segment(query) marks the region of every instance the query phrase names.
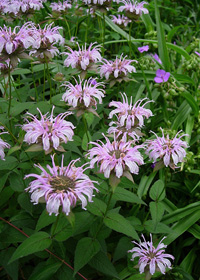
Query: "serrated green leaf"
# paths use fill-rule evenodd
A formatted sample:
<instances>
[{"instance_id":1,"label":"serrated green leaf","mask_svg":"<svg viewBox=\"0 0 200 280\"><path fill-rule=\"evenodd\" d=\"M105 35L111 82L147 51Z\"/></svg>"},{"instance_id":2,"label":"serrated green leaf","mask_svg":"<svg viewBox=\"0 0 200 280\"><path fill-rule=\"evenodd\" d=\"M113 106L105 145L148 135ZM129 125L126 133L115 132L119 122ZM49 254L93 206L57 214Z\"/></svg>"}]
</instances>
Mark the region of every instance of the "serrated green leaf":
<instances>
[{"instance_id":1,"label":"serrated green leaf","mask_svg":"<svg viewBox=\"0 0 200 280\"><path fill-rule=\"evenodd\" d=\"M91 260L89 263L89 265L98 271L106 275L119 279L118 274L114 266L108 258L106 254L101 251L95 255Z\"/></svg>"},{"instance_id":2,"label":"serrated green leaf","mask_svg":"<svg viewBox=\"0 0 200 280\"><path fill-rule=\"evenodd\" d=\"M86 238L83 238L78 242L75 253L74 272L76 273L91 260L93 256L94 256L98 253L100 249L100 245L98 241L89 237L84 237Z\"/></svg>"},{"instance_id":3,"label":"serrated green leaf","mask_svg":"<svg viewBox=\"0 0 200 280\"><path fill-rule=\"evenodd\" d=\"M117 213L111 212L110 211L104 219L104 222L106 226L116 231L124 234L133 238L137 240L139 240L139 238L134 228L130 223L128 220L127 220L121 215Z\"/></svg>"},{"instance_id":4,"label":"serrated green leaf","mask_svg":"<svg viewBox=\"0 0 200 280\"><path fill-rule=\"evenodd\" d=\"M32 254L36 252L42 251L50 246L52 242L48 233L44 232L38 232L32 235L23 242L16 250L12 256L9 262L10 263L11 263L16 260L25 256Z\"/></svg>"},{"instance_id":5,"label":"serrated green leaf","mask_svg":"<svg viewBox=\"0 0 200 280\"><path fill-rule=\"evenodd\" d=\"M62 264L62 262L54 262L56 263L49 264L45 263L39 264L29 278L29 280L46 280L50 279L51 276L54 275L61 266Z\"/></svg>"},{"instance_id":6,"label":"serrated green leaf","mask_svg":"<svg viewBox=\"0 0 200 280\"><path fill-rule=\"evenodd\" d=\"M99 200L101 199L93 198L93 202L92 203L88 203L87 208L88 211L95 215L99 216L103 216L106 210L106 205L103 201Z\"/></svg>"},{"instance_id":7,"label":"serrated green leaf","mask_svg":"<svg viewBox=\"0 0 200 280\"><path fill-rule=\"evenodd\" d=\"M151 188L149 194L152 200L153 199L155 201L162 201L165 197L165 189L164 182L161 180L159 180L155 182Z\"/></svg>"},{"instance_id":8,"label":"serrated green leaf","mask_svg":"<svg viewBox=\"0 0 200 280\"><path fill-rule=\"evenodd\" d=\"M152 219L156 224L161 220L164 213L164 207L162 203L160 202L150 202L150 210L152 218Z\"/></svg>"},{"instance_id":9,"label":"serrated green leaf","mask_svg":"<svg viewBox=\"0 0 200 280\"><path fill-rule=\"evenodd\" d=\"M38 231L47 226L55 222L56 221L56 217L57 216L53 215L50 216L46 209L45 209L40 216L37 222L36 229Z\"/></svg>"},{"instance_id":10,"label":"serrated green leaf","mask_svg":"<svg viewBox=\"0 0 200 280\"><path fill-rule=\"evenodd\" d=\"M123 188L119 187L117 187L113 195L113 199L117 200L122 201L133 203L141 204L145 204L145 202L144 202L135 194L134 193L127 190Z\"/></svg>"}]
</instances>

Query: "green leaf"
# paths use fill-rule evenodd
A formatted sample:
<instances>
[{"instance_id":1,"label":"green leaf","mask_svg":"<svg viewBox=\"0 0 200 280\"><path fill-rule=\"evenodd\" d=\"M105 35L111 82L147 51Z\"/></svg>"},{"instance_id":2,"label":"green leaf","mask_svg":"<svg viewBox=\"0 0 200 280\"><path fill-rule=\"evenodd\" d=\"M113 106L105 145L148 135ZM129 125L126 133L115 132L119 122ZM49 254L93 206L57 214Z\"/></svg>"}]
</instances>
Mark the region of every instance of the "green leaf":
<instances>
[{"instance_id":1,"label":"green leaf","mask_svg":"<svg viewBox=\"0 0 200 280\"><path fill-rule=\"evenodd\" d=\"M170 233L172 230L168 226L164 224L159 222L158 223L154 223L156 222L152 220L149 220L144 223L144 227L148 232L157 234L160 233L165 233L163 234Z\"/></svg>"},{"instance_id":2,"label":"green leaf","mask_svg":"<svg viewBox=\"0 0 200 280\"><path fill-rule=\"evenodd\" d=\"M11 114L12 116L16 116L20 114L24 111L30 109L34 104L31 102L27 102L21 103L17 102L11 109Z\"/></svg>"},{"instance_id":3,"label":"green leaf","mask_svg":"<svg viewBox=\"0 0 200 280\"><path fill-rule=\"evenodd\" d=\"M10 148L7 154L8 156L17 151L21 149L21 146L16 145L16 146Z\"/></svg>"},{"instance_id":4,"label":"green leaf","mask_svg":"<svg viewBox=\"0 0 200 280\"><path fill-rule=\"evenodd\" d=\"M75 252L74 270L75 272L76 273L91 260L92 257L96 255L99 251L100 249L100 245L98 241L89 237L84 237L86 238L82 238L78 243Z\"/></svg>"},{"instance_id":5,"label":"green leaf","mask_svg":"<svg viewBox=\"0 0 200 280\"><path fill-rule=\"evenodd\" d=\"M141 18L144 23L147 30L147 32L153 31L154 29L154 25L155 25L152 20L152 18L151 18L149 13L147 14L142 13Z\"/></svg>"},{"instance_id":6,"label":"green leaf","mask_svg":"<svg viewBox=\"0 0 200 280\"><path fill-rule=\"evenodd\" d=\"M188 117L191 111L191 107L189 105L186 101L183 101L183 102L179 108L174 118L174 120L171 127L172 130L178 130L178 129L181 125Z\"/></svg>"},{"instance_id":7,"label":"green leaf","mask_svg":"<svg viewBox=\"0 0 200 280\"><path fill-rule=\"evenodd\" d=\"M54 275L61 266L62 264L62 262L54 262L56 263L49 264L45 263L41 263L39 264L31 275L29 279L30 280L46 280L50 279L52 275Z\"/></svg>"},{"instance_id":8,"label":"green leaf","mask_svg":"<svg viewBox=\"0 0 200 280\"><path fill-rule=\"evenodd\" d=\"M174 222L178 221L183 218L191 214L195 211L196 211L200 210L200 202L195 202L183 208L178 209L169 214L165 215L162 219L162 222L166 224L174 223Z\"/></svg>"},{"instance_id":9,"label":"green leaf","mask_svg":"<svg viewBox=\"0 0 200 280\"><path fill-rule=\"evenodd\" d=\"M119 187L117 187L113 195L113 199L117 200L122 201L133 203L141 204L145 204L137 195L132 192L129 191L123 188Z\"/></svg>"},{"instance_id":10,"label":"green leaf","mask_svg":"<svg viewBox=\"0 0 200 280\"><path fill-rule=\"evenodd\" d=\"M142 176L142 178L141 178L137 192L137 193L140 198L146 195L151 184L154 178L157 173L158 172L153 172L149 175L151 176Z\"/></svg>"},{"instance_id":11,"label":"green leaf","mask_svg":"<svg viewBox=\"0 0 200 280\"><path fill-rule=\"evenodd\" d=\"M106 210L106 204L102 201L96 198L93 198L93 202L92 203L88 203L87 208L88 211L97 216L103 216L105 214Z\"/></svg>"},{"instance_id":12,"label":"green leaf","mask_svg":"<svg viewBox=\"0 0 200 280\"><path fill-rule=\"evenodd\" d=\"M91 140L92 142L92 139L89 131L86 131L88 132L83 135L82 144L81 146L84 151L87 151L88 149L88 145L90 144L88 144Z\"/></svg>"},{"instance_id":13,"label":"green leaf","mask_svg":"<svg viewBox=\"0 0 200 280\"><path fill-rule=\"evenodd\" d=\"M155 223L156 224L161 220L164 213L164 207L162 203L158 202L150 202L150 210L152 218L152 219Z\"/></svg>"},{"instance_id":14,"label":"green leaf","mask_svg":"<svg viewBox=\"0 0 200 280\"><path fill-rule=\"evenodd\" d=\"M49 234L48 234L45 232L37 232L25 240L16 250L12 256L9 262L10 263L18 259L28 255L32 254L36 252L42 251L47 248L51 245L52 241L50 238Z\"/></svg>"},{"instance_id":15,"label":"green leaf","mask_svg":"<svg viewBox=\"0 0 200 280\"><path fill-rule=\"evenodd\" d=\"M197 248L193 248L186 256L183 260L180 265L180 267L184 269L184 271L190 274L191 274L193 270L194 262L196 260L197 256L195 252L196 252Z\"/></svg>"},{"instance_id":16,"label":"green leaf","mask_svg":"<svg viewBox=\"0 0 200 280\"><path fill-rule=\"evenodd\" d=\"M119 279L117 272L114 266L108 258L108 256L106 254L101 251L95 255L91 260L89 263L90 266L102 273L109 276L114 277L118 279Z\"/></svg>"},{"instance_id":17,"label":"green leaf","mask_svg":"<svg viewBox=\"0 0 200 280\"><path fill-rule=\"evenodd\" d=\"M16 158L11 156L7 156L9 157L6 157L5 161L1 161L0 168L0 170L11 170L15 168L18 164L18 162Z\"/></svg>"},{"instance_id":18,"label":"green leaf","mask_svg":"<svg viewBox=\"0 0 200 280\"><path fill-rule=\"evenodd\" d=\"M18 261L13 262L15 263L9 264L8 263L10 257L13 253L16 250L12 247L8 248L4 249L6 250L1 250L0 255L0 264L7 273L12 279L13 280L18 280L18 269L19 271ZM10 278L8 277L7 277L8 279Z\"/></svg>"},{"instance_id":19,"label":"green leaf","mask_svg":"<svg viewBox=\"0 0 200 280\"><path fill-rule=\"evenodd\" d=\"M157 30L158 44L158 50L159 56L163 64L166 71L170 71L170 63L168 51L165 39L165 35L162 24L160 17L160 15L158 7L157 0L154 0L155 5L155 9L156 25Z\"/></svg>"},{"instance_id":20,"label":"green leaf","mask_svg":"<svg viewBox=\"0 0 200 280\"><path fill-rule=\"evenodd\" d=\"M165 191L164 187L165 189L164 182L161 180L159 180L155 182L151 188L149 193L151 198L155 201L162 201L165 197Z\"/></svg>"},{"instance_id":21,"label":"green leaf","mask_svg":"<svg viewBox=\"0 0 200 280\"><path fill-rule=\"evenodd\" d=\"M0 192L1 192L6 182L9 175L9 173L5 173L2 177L1 175L0 186Z\"/></svg>"},{"instance_id":22,"label":"green leaf","mask_svg":"<svg viewBox=\"0 0 200 280\"><path fill-rule=\"evenodd\" d=\"M196 224L193 225L193 226L189 228L188 232L190 232L195 238L200 239L200 226Z\"/></svg>"},{"instance_id":23,"label":"green leaf","mask_svg":"<svg viewBox=\"0 0 200 280\"><path fill-rule=\"evenodd\" d=\"M106 226L116 231L124 234L133 238L137 240L139 240L139 238L134 228L128 220L127 220L121 215L117 213L109 212L105 218L104 217L104 222Z\"/></svg>"},{"instance_id":24,"label":"green leaf","mask_svg":"<svg viewBox=\"0 0 200 280\"><path fill-rule=\"evenodd\" d=\"M29 194L28 194L24 192L19 195L17 201L18 199L18 202L22 208L23 209L25 209L28 213L32 214L33 204L30 200L30 198Z\"/></svg>"},{"instance_id":25,"label":"green leaf","mask_svg":"<svg viewBox=\"0 0 200 280\"><path fill-rule=\"evenodd\" d=\"M11 75L17 75L28 74L32 72L28 69L22 69L16 68L15 70L11 72Z\"/></svg>"},{"instance_id":26,"label":"green leaf","mask_svg":"<svg viewBox=\"0 0 200 280\"><path fill-rule=\"evenodd\" d=\"M132 243L130 242L130 238L124 236L124 237L121 238L118 243L115 249L115 251L113 257L113 262L115 262L120 259L126 256L127 256L127 252L130 248L131 250Z\"/></svg>"},{"instance_id":27,"label":"green leaf","mask_svg":"<svg viewBox=\"0 0 200 280\"><path fill-rule=\"evenodd\" d=\"M172 225L172 230L173 230L171 234L169 234L165 240L165 244L168 245L178 238L181 235L186 231L194 224L199 220L200 214L200 210L198 210L178 221L173 227Z\"/></svg>"},{"instance_id":28,"label":"green leaf","mask_svg":"<svg viewBox=\"0 0 200 280\"><path fill-rule=\"evenodd\" d=\"M21 175L22 174L17 174L12 172L9 177L10 185L10 186L13 190L17 192L21 192L24 191L25 187L26 187L24 183L24 181Z\"/></svg>"},{"instance_id":29,"label":"green leaf","mask_svg":"<svg viewBox=\"0 0 200 280\"><path fill-rule=\"evenodd\" d=\"M193 112L195 116L198 116L199 111L199 107L197 102L196 102L194 98L189 92L185 91L186 92L181 92L181 96L183 96L187 101L190 106L193 110Z\"/></svg>"},{"instance_id":30,"label":"green leaf","mask_svg":"<svg viewBox=\"0 0 200 280\"><path fill-rule=\"evenodd\" d=\"M36 229L36 231L38 231L43 228L55 222L56 221L56 217L57 216L53 215L50 216L46 209L45 209L40 216L37 222Z\"/></svg>"}]
</instances>

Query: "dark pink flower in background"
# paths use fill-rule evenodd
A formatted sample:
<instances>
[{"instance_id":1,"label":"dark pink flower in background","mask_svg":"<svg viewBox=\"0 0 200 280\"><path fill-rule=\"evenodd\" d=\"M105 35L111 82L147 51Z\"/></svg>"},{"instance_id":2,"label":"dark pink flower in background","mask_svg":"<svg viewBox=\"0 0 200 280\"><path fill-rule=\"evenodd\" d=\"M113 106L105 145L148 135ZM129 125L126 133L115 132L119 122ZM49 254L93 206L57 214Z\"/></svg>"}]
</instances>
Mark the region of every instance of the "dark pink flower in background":
<instances>
[{"instance_id":1,"label":"dark pink flower in background","mask_svg":"<svg viewBox=\"0 0 200 280\"><path fill-rule=\"evenodd\" d=\"M138 47L138 49L140 53L147 52L149 50L149 46L147 44L146 46Z\"/></svg>"},{"instance_id":2,"label":"dark pink flower in background","mask_svg":"<svg viewBox=\"0 0 200 280\"><path fill-rule=\"evenodd\" d=\"M157 162L157 160L161 160L166 167L171 167L172 169L176 168L177 164L183 161L186 156L186 152L185 149L189 147L186 141L182 141L181 138L185 136L189 136L186 134L184 134L178 137L178 135L181 131L177 133L175 137L172 139L170 139L168 134L165 138L163 131L162 132L162 137L159 137L153 132L156 137L156 139L148 140L146 141L147 147L146 151L145 152L149 157L149 158L155 162Z\"/></svg>"},{"instance_id":3,"label":"dark pink flower in background","mask_svg":"<svg viewBox=\"0 0 200 280\"><path fill-rule=\"evenodd\" d=\"M166 72L162 69L158 69L156 72L156 78L155 76L154 80L156 83L160 83L167 82L171 74L168 72Z\"/></svg>"},{"instance_id":4,"label":"dark pink flower in background","mask_svg":"<svg viewBox=\"0 0 200 280\"><path fill-rule=\"evenodd\" d=\"M120 141L115 140L111 143L109 139L104 135L106 142L105 144L99 140L96 142L92 142L90 143L96 146L89 150L88 155L90 160L90 167L93 168L95 164L100 165L100 172L102 172L106 178L109 178L112 171L115 173L117 178L121 177L125 171L130 171L130 173L137 174L139 173L139 166L144 164L142 154L137 150L144 147L141 145L136 146L132 147L132 142L128 142Z\"/></svg>"},{"instance_id":5,"label":"dark pink flower in background","mask_svg":"<svg viewBox=\"0 0 200 280\"><path fill-rule=\"evenodd\" d=\"M24 119L28 122L21 127L26 133L24 139L28 144L32 144L36 143L40 144L47 153L51 152L53 148L56 150L63 150L60 146L61 143L68 143L66 142L71 141L74 134L73 130L75 127L71 122L63 120L69 115L72 114L71 112L61 113L56 117L53 116L54 105L52 111L50 115L48 114L42 115L41 111L37 108L40 114L41 119L40 120L35 116L27 112L27 116L31 121Z\"/></svg>"},{"instance_id":6,"label":"dark pink flower in background","mask_svg":"<svg viewBox=\"0 0 200 280\"><path fill-rule=\"evenodd\" d=\"M150 233L150 242L145 240L144 236L142 234L142 237L144 241L139 240L141 241L138 243L134 241L132 242L138 246L136 247L135 247L131 250L127 251L133 253L131 261L132 260L133 262L135 258L139 257L139 261L138 264L140 273L149 272L152 276L156 271L160 271L163 274L165 274L167 266L170 270L171 268L171 262L167 259L170 258L174 261L174 256L165 253L165 248L168 246L161 242L167 237L164 237L159 243L157 247L153 246L152 236Z\"/></svg>"},{"instance_id":7,"label":"dark pink flower in background","mask_svg":"<svg viewBox=\"0 0 200 280\"><path fill-rule=\"evenodd\" d=\"M40 165L34 165L41 170L41 174L29 174L24 177L26 178L33 177L37 178L31 182L26 190L31 193L31 200L34 204L38 204L40 202L46 202L46 209L50 216L53 212L57 216L59 213L59 209L68 216L71 210L71 209L75 207L80 200L83 209L86 210L87 200L92 203L93 192L94 190L99 191L95 188L93 183L98 183L91 180L84 172L89 168L87 163L80 167L75 167L75 164L79 159L71 161L68 166L64 166L64 155L62 158L61 166L56 165L54 160L54 156L51 156L52 160L52 167L49 165L46 166L48 171L47 171Z\"/></svg>"}]
</instances>

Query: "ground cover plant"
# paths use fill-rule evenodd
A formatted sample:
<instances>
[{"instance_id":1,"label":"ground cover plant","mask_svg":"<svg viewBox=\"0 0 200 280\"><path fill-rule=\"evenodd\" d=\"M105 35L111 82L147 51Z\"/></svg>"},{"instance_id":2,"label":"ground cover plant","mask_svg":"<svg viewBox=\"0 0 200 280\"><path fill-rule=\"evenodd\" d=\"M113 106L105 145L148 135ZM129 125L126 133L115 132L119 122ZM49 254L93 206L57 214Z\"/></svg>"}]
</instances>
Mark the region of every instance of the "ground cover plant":
<instances>
[{"instance_id":1,"label":"ground cover plant","mask_svg":"<svg viewBox=\"0 0 200 280\"><path fill-rule=\"evenodd\" d=\"M199 241L200 237L199 167L200 115L199 107L200 97L200 52L199 23L200 7L198 1L171 1L93 0L64 1L24 0L2 0L0 6L0 206L0 279L33 279L138 280L163 279L170 280L198 280L200 273L199 259L200 255Z\"/></svg>"}]
</instances>

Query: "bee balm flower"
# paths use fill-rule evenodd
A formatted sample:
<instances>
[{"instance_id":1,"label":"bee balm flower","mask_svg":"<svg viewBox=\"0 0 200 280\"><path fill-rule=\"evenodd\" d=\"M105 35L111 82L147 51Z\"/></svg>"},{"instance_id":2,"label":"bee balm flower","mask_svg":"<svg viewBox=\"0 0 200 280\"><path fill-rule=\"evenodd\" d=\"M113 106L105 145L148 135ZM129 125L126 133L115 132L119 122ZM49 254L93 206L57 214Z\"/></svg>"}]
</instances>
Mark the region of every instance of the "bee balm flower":
<instances>
[{"instance_id":1,"label":"bee balm flower","mask_svg":"<svg viewBox=\"0 0 200 280\"><path fill-rule=\"evenodd\" d=\"M179 139L183 137L188 135L186 134L181 135L183 136L177 137L180 132L178 132L174 138L170 139L168 134L166 138L162 130L162 137L158 137L154 132L156 139L146 141L147 145L147 148L145 152L149 157L151 159L155 162L156 162L158 158L159 160L163 162L166 167L170 166L173 170L176 167L179 162L183 162L183 160L186 156L186 152L185 150L188 146L186 142Z\"/></svg>"},{"instance_id":2,"label":"bee balm flower","mask_svg":"<svg viewBox=\"0 0 200 280\"><path fill-rule=\"evenodd\" d=\"M43 116L39 109L36 109L40 112L41 120L39 120L33 115L27 112L27 116L32 120L30 121L26 119L28 123L23 125L22 129L26 131L25 138L24 136L24 141L28 143L28 144L39 143L42 145L46 153L50 153L54 147L54 149L63 151L63 149L60 145L61 143L71 141L74 134L73 129L75 128L72 123L64 120L67 116L71 114L70 112L62 113L57 116L54 119L53 115L54 105L50 117L48 113Z\"/></svg>"},{"instance_id":3,"label":"bee balm flower","mask_svg":"<svg viewBox=\"0 0 200 280\"><path fill-rule=\"evenodd\" d=\"M144 1L140 2L142 3L137 3L137 1L131 0L121 0L120 2L124 4L124 6L119 7L118 11L121 12L125 11L126 12L126 16L131 19L137 19L143 14L141 13L148 14L149 12L144 6L146 3L148 6L148 3Z\"/></svg>"},{"instance_id":4,"label":"bee balm flower","mask_svg":"<svg viewBox=\"0 0 200 280\"><path fill-rule=\"evenodd\" d=\"M71 161L68 166L64 166L63 162L64 156L62 158L61 167L55 165L54 156L51 156L52 160L52 167L47 165L48 172L40 165L34 165L37 167L43 172L40 175L36 174L30 174L25 176L25 178L33 177L37 178L31 182L29 187L25 190L31 192L31 200L34 204L38 204L41 199L45 199L46 203L46 208L50 216L53 212L57 216L59 213L59 208L61 207L63 212L67 215L69 215L71 208L75 207L78 201L80 201L84 210L87 205L87 197L89 202L92 202L93 190L99 191L94 187L93 183L97 183L91 180L84 172L88 167L84 168L86 164L81 167L75 167L75 164L79 159Z\"/></svg>"},{"instance_id":5,"label":"bee balm flower","mask_svg":"<svg viewBox=\"0 0 200 280\"><path fill-rule=\"evenodd\" d=\"M142 236L144 241L142 242L140 239L139 245L137 242L133 241L137 246L132 249L133 250L127 251L133 253L132 258L132 262L135 258L139 257L139 264L138 262L140 274L141 273L150 273L152 276L156 271L160 271L163 274L165 274L166 268L167 266L170 270L171 268L171 262L167 259L170 258L174 261L174 257L170 254L165 254L165 250L164 248L168 247L163 243L161 242L167 237L165 237L161 240L156 248L154 246L152 240L152 235L150 234L151 241L149 242L146 241L143 235Z\"/></svg>"},{"instance_id":6,"label":"bee balm flower","mask_svg":"<svg viewBox=\"0 0 200 280\"><path fill-rule=\"evenodd\" d=\"M111 143L109 139L104 136L106 140L105 144L99 140L98 143L90 142L96 146L89 150L88 155L90 159L90 167L93 168L95 163L100 164L100 172L102 172L106 178L109 178L112 171L116 174L116 177L120 178L123 174L125 172L129 171L134 174L138 174L139 170L139 165L144 164L142 156L138 150L138 149L143 147L140 145L132 147L132 142L117 141L115 140Z\"/></svg>"},{"instance_id":7,"label":"bee balm flower","mask_svg":"<svg viewBox=\"0 0 200 280\"><path fill-rule=\"evenodd\" d=\"M4 141L0 138L0 156L1 160L5 160L5 156L4 149L6 148L10 148L11 147L8 143ZM8 132L1 132L0 135L7 133ZM1 127L0 127L1 130L3 128Z\"/></svg>"}]
</instances>

